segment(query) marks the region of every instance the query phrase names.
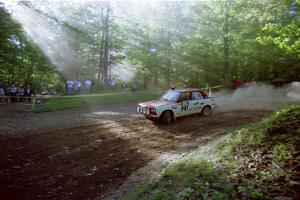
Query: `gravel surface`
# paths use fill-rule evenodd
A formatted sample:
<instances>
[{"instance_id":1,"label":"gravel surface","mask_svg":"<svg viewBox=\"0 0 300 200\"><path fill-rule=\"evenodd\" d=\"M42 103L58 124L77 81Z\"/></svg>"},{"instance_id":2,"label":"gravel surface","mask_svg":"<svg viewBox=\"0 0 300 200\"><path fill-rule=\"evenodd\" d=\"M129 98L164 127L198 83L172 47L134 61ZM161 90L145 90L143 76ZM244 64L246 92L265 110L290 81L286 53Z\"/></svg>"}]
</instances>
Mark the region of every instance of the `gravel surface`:
<instances>
[{"instance_id":1,"label":"gravel surface","mask_svg":"<svg viewBox=\"0 0 300 200\"><path fill-rule=\"evenodd\" d=\"M141 116L135 114L135 104L76 109L44 113L37 113L27 112L23 105L11 104L13 105L1 105L1 112L0 130L2 134L0 138L0 185L0 199L63 199L67 200L86 199L118 199L132 191L136 187L157 180L160 176L163 169L169 164L178 160L188 153L198 149L202 146L210 146L217 139L224 135L249 123L257 121L271 113L270 111L258 110L241 110L226 112L218 110L210 117L195 115L178 119L176 123L167 126L148 120Z\"/></svg>"},{"instance_id":2,"label":"gravel surface","mask_svg":"<svg viewBox=\"0 0 300 200\"><path fill-rule=\"evenodd\" d=\"M30 107L22 104L2 104L0 107L0 134L32 133L38 131L45 131L54 130L71 127L92 124L102 123L106 121L115 120L128 117L136 116L136 104L123 105L103 106L73 109L50 112L34 113L30 111Z\"/></svg>"}]
</instances>

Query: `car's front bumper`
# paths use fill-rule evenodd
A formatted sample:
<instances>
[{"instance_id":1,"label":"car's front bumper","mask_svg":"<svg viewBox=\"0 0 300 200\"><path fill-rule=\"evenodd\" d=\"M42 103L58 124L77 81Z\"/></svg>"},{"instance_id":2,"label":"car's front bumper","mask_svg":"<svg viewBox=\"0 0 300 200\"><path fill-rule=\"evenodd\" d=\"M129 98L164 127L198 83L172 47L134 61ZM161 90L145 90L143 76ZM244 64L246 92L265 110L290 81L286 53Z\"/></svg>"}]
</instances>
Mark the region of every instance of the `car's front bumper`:
<instances>
[{"instance_id":1,"label":"car's front bumper","mask_svg":"<svg viewBox=\"0 0 300 200\"><path fill-rule=\"evenodd\" d=\"M143 106L138 106L137 108L137 112L144 115L148 118L154 119L158 118L156 114L157 113L153 114L154 113L150 112L150 108L142 107Z\"/></svg>"}]
</instances>

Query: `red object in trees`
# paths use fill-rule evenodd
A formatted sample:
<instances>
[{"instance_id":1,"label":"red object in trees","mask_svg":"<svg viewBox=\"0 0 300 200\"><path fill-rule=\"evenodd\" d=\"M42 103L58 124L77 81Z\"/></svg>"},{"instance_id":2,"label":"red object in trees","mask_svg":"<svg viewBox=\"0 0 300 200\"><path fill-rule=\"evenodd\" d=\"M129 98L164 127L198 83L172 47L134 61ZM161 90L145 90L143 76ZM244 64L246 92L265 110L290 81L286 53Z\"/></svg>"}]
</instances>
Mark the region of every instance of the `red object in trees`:
<instances>
[{"instance_id":1,"label":"red object in trees","mask_svg":"<svg viewBox=\"0 0 300 200\"><path fill-rule=\"evenodd\" d=\"M242 81L238 79L237 78L234 82L234 87L236 88L240 88L242 85Z\"/></svg>"}]
</instances>

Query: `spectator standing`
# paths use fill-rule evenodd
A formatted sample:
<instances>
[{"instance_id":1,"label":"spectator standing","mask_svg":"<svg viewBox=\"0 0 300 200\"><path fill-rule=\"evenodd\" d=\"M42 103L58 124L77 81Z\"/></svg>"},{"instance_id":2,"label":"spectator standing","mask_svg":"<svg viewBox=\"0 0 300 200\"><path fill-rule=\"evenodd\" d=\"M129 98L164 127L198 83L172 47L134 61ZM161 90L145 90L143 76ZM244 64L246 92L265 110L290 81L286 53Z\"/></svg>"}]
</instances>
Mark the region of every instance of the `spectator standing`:
<instances>
[{"instance_id":1,"label":"spectator standing","mask_svg":"<svg viewBox=\"0 0 300 200\"><path fill-rule=\"evenodd\" d=\"M24 102L24 100L25 90L23 86L20 86L18 92L20 102Z\"/></svg>"},{"instance_id":2,"label":"spectator standing","mask_svg":"<svg viewBox=\"0 0 300 200\"><path fill-rule=\"evenodd\" d=\"M111 81L111 86L113 90L116 88L116 82L113 78Z\"/></svg>"},{"instance_id":3,"label":"spectator standing","mask_svg":"<svg viewBox=\"0 0 300 200\"><path fill-rule=\"evenodd\" d=\"M137 86L134 82L132 85L132 91L137 91Z\"/></svg>"},{"instance_id":4,"label":"spectator standing","mask_svg":"<svg viewBox=\"0 0 300 200\"><path fill-rule=\"evenodd\" d=\"M0 103L6 102L6 100L5 96L7 96L5 86L0 84Z\"/></svg>"},{"instance_id":5,"label":"spectator standing","mask_svg":"<svg viewBox=\"0 0 300 200\"><path fill-rule=\"evenodd\" d=\"M91 92L95 92L95 89L96 85L94 80L92 80L91 83Z\"/></svg>"},{"instance_id":6,"label":"spectator standing","mask_svg":"<svg viewBox=\"0 0 300 200\"><path fill-rule=\"evenodd\" d=\"M126 90L127 88L127 86L125 82L123 82L121 86L122 88L122 90Z\"/></svg>"},{"instance_id":7,"label":"spectator standing","mask_svg":"<svg viewBox=\"0 0 300 200\"><path fill-rule=\"evenodd\" d=\"M36 96L36 88L35 87L31 87L31 96Z\"/></svg>"},{"instance_id":8,"label":"spectator standing","mask_svg":"<svg viewBox=\"0 0 300 200\"><path fill-rule=\"evenodd\" d=\"M250 83L251 88L252 87L256 87L257 83L256 83L255 79L252 79Z\"/></svg>"},{"instance_id":9,"label":"spectator standing","mask_svg":"<svg viewBox=\"0 0 300 200\"><path fill-rule=\"evenodd\" d=\"M242 86L243 88L247 88L250 87L250 82L248 80L244 80Z\"/></svg>"},{"instance_id":10,"label":"spectator standing","mask_svg":"<svg viewBox=\"0 0 300 200\"><path fill-rule=\"evenodd\" d=\"M85 93L86 93L90 92L92 83L91 80L84 80L84 89Z\"/></svg>"},{"instance_id":11,"label":"spectator standing","mask_svg":"<svg viewBox=\"0 0 300 200\"><path fill-rule=\"evenodd\" d=\"M73 83L74 83L73 86L74 92L77 94L80 92L81 82L78 80L74 80Z\"/></svg>"},{"instance_id":12,"label":"spectator standing","mask_svg":"<svg viewBox=\"0 0 300 200\"><path fill-rule=\"evenodd\" d=\"M275 88L279 88L283 86L285 82L286 81L282 78L277 78L272 80L272 84L273 84Z\"/></svg>"},{"instance_id":13,"label":"spectator standing","mask_svg":"<svg viewBox=\"0 0 300 200\"><path fill-rule=\"evenodd\" d=\"M25 97L26 97L28 102L31 102L32 89L31 89L30 85L26 85L28 86L25 88Z\"/></svg>"},{"instance_id":14,"label":"spectator standing","mask_svg":"<svg viewBox=\"0 0 300 200\"><path fill-rule=\"evenodd\" d=\"M27 101L30 102L31 102L32 89L31 88L29 84L25 89L25 94L24 92L25 96L26 98L27 96Z\"/></svg>"},{"instance_id":15,"label":"spectator standing","mask_svg":"<svg viewBox=\"0 0 300 200\"><path fill-rule=\"evenodd\" d=\"M237 89L241 87L243 83L242 82L241 80L237 79L234 81L234 89Z\"/></svg>"},{"instance_id":16,"label":"spectator standing","mask_svg":"<svg viewBox=\"0 0 300 200\"><path fill-rule=\"evenodd\" d=\"M18 90L16 86L13 84L10 89L11 102L15 102L17 101L16 97L17 99L17 94Z\"/></svg>"},{"instance_id":17,"label":"spectator standing","mask_svg":"<svg viewBox=\"0 0 300 200\"><path fill-rule=\"evenodd\" d=\"M72 94L72 90L74 82L72 80L68 80L66 83L67 89L67 95L71 95Z\"/></svg>"}]
</instances>

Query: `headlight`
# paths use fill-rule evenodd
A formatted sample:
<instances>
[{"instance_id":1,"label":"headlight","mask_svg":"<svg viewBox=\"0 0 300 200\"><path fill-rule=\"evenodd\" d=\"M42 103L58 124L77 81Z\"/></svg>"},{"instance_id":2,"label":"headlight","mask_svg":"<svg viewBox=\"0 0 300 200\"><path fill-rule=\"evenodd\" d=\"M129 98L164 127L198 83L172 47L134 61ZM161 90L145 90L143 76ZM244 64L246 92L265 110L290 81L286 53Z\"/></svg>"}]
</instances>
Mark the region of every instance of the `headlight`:
<instances>
[{"instance_id":1,"label":"headlight","mask_svg":"<svg viewBox=\"0 0 300 200\"><path fill-rule=\"evenodd\" d=\"M147 114L145 115L149 115L150 113L149 109L146 109L145 113Z\"/></svg>"},{"instance_id":2,"label":"headlight","mask_svg":"<svg viewBox=\"0 0 300 200\"><path fill-rule=\"evenodd\" d=\"M156 109L154 108L150 108L150 110L149 108L150 114L155 115L156 115Z\"/></svg>"}]
</instances>

